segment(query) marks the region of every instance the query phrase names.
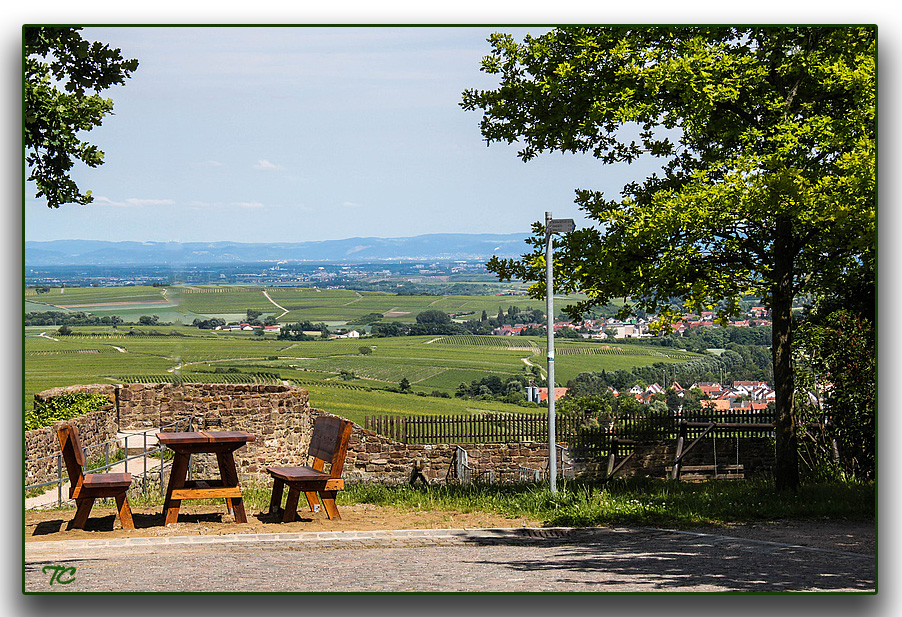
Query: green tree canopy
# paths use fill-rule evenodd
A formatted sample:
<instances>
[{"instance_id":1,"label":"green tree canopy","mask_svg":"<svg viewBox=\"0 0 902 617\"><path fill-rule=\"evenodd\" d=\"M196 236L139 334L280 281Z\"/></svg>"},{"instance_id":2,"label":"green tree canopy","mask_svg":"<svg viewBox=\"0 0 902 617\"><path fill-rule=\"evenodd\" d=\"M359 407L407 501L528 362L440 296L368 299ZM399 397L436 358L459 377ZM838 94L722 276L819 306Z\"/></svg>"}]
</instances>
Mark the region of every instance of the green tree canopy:
<instances>
[{"instance_id":1,"label":"green tree canopy","mask_svg":"<svg viewBox=\"0 0 902 617\"><path fill-rule=\"evenodd\" d=\"M446 313L442 311L434 309L429 309L416 315L416 322L419 324L428 324L443 325L451 323L451 317Z\"/></svg>"},{"instance_id":2,"label":"green tree canopy","mask_svg":"<svg viewBox=\"0 0 902 617\"><path fill-rule=\"evenodd\" d=\"M105 116L112 113L113 101L100 96L99 92L124 82L137 68L138 60L123 60L119 49L112 49L104 43L84 41L78 32L81 28L24 26L23 32L24 73L23 98L23 143L26 154L25 160L31 172L26 180L35 182L37 189L36 197L46 197L48 207L55 208L66 203L88 204L92 201L90 190L82 193L69 175L76 159L92 167L103 163L103 151L79 138L78 133L100 125Z\"/></svg>"},{"instance_id":3,"label":"green tree canopy","mask_svg":"<svg viewBox=\"0 0 902 617\"><path fill-rule=\"evenodd\" d=\"M561 28L517 44L509 34L491 35L492 52L482 60L482 70L501 79L497 90L465 90L461 104L465 110L483 110L480 128L487 142L519 142L524 162L548 151L589 152L605 164L626 163L649 157L661 163L659 172L625 185L618 200L589 189L576 190L576 202L597 225L571 232L556 243L555 278L563 291L583 291L588 299L567 308L575 316L615 298L632 298L623 311L642 310L659 314L661 324L678 319L682 310L717 309L721 319L736 313L743 293L760 297L773 314L772 345L778 418L775 475L777 489L796 488L799 481L795 426L792 413L791 310L793 299L801 294L822 295L873 259L875 224L875 173L876 29L869 27L597 27ZM544 297L544 231L542 223L534 224L533 252L511 260L492 258L488 267L502 279L517 278L535 283L529 289L534 297ZM671 298L683 299L683 307L672 306Z\"/></svg>"}]
</instances>

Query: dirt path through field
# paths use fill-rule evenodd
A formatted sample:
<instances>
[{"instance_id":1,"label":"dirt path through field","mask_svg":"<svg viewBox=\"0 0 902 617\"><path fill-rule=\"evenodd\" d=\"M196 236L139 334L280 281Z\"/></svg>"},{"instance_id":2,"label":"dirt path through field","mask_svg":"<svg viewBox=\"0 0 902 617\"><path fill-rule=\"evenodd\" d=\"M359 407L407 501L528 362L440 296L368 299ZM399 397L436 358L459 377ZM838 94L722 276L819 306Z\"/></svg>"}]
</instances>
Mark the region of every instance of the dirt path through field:
<instances>
[{"instance_id":1,"label":"dirt path through field","mask_svg":"<svg viewBox=\"0 0 902 617\"><path fill-rule=\"evenodd\" d=\"M539 365L536 364L531 362L528 358L522 358L522 360L527 366L532 367L538 367L540 371L542 377L547 377L545 369Z\"/></svg>"},{"instance_id":2,"label":"dirt path through field","mask_svg":"<svg viewBox=\"0 0 902 617\"><path fill-rule=\"evenodd\" d=\"M271 303L278 308L284 312L276 318L282 317L289 312L289 310L275 302L269 295L267 291L263 289L263 294L267 299Z\"/></svg>"}]
</instances>

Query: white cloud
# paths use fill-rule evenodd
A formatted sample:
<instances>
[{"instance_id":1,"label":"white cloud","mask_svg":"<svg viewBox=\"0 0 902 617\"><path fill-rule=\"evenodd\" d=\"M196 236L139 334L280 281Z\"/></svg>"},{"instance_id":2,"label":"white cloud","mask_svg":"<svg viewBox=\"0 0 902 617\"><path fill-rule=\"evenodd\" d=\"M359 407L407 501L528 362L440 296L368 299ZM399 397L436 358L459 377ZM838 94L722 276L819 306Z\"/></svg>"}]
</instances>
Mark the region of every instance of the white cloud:
<instances>
[{"instance_id":1,"label":"white cloud","mask_svg":"<svg viewBox=\"0 0 902 617\"><path fill-rule=\"evenodd\" d=\"M174 201L170 199L151 199L129 198L123 201L116 201L104 196L95 196L93 203L97 205L103 205L126 208L139 208L151 206L160 206L175 205Z\"/></svg>"},{"instance_id":2,"label":"white cloud","mask_svg":"<svg viewBox=\"0 0 902 617\"><path fill-rule=\"evenodd\" d=\"M125 201L129 205L140 207L149 206L155 206L174 205L174 201L170 199L146 199L130 198Z\"/></svg>"},{"instance_id":3,"label":"white cloud","mask_svg":"<svg viewBox=\"0 0 902 617\"><path fill-rule=\"evenodd\" d=\"M265 204L258 202L233 202L231 205L243 208L263 208Z\"/></svg>"},{"instance_id":4,"label":"white cloud","mask_svg":"<svg viewBox=\"0 0 902 617\"><path fill-rule=\"evenodd\" d=\"M260 159L257 164L253 166L254 169L264 171L279 171L285 169L280 165L274 164L269 161L265 159Z\"/></svg>"},{"instance_id":5,"label":"white cloud","mask_svg":"<svg viewBox=\"0 0 902 617\"><path fill-rule=\"evenodd\" d=\"M120 202L118 203L114 202L108 198L103 196L99 196L95 195L92 203L98 205L108 205L119 206L126 205Z\"/></svg>"},{"instance_id":6,"label":"white cloud","mask_svg":"<svg viewBox=\"0 0 902 617\"><path fill-rule=\"evenodd\" d=\"M350 208L358 208L362 207L362 205L354 202L346 201L342 203L342 206Z\"/></svg>"},{"instance_id":7,"label":"white cloud","mask_svg":"<svg viewBox=\"0 0 902 617\"><path fill-rule=\"evenodd\" d=\"M195 210L215 208L221 208L225 205L221 202L207 202L203 201L193 200L194 201L187 202L186 206Z\"/></svg>"}]
</instances>

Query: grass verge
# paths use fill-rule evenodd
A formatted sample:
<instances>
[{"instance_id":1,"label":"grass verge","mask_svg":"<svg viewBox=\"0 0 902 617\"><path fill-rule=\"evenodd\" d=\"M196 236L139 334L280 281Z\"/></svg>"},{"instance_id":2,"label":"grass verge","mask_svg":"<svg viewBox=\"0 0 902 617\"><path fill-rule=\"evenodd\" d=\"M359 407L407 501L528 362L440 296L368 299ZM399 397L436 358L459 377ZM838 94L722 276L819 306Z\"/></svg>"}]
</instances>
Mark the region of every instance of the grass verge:
<instances>
[{"instance_id":1,"label":"grass verge","mask_svg":"<svg viewBox=\"0 0 902 617\"><path fill-rule=\"evenodd\" d=\"M775 493L769 482L724 480L699 483L630 478L599 486L576 482L564 482L554 496L545 485L525 484L481 486L473 485L410 486L354 485L345 490L345 499L349 501L423 509L495 512L510 516L528 516L542 521L547 526L641 525L683 527L734 522L742 523L782 519L842 519L873 520L875 512L875 490L873 484L837 483L804 485L795 493Z\"/></svg>"},{"instance_id":2,"label":"grass verge","mask_svg":"<svg viewBox=\"0 0 902 617\"><path fill-rule=\"evenodd\" d=\"M490 485L422 485L350 484L338 494L338 505L362 503L413 510L475 512L494 513L510 517L524 516L542 521L543 525L575 527L616 525L682 528L729 523L749 523L785 519L801 520L826 519L875 520L875 486L871 483L836 482L805 484L795 493L775 493L770 483L756 480L719 480L697 483L630 477L601 486L578 482L562 482L553 496L547 486L533 483ZM256 511L268 509L271 486L250 484L242 488L246 508ZM162 498L156 490L145 494L137 493L128 497L133 506L162 506ZM190 503L218 505L222 500L194 500Z\"/></svg>"}]
</instances>

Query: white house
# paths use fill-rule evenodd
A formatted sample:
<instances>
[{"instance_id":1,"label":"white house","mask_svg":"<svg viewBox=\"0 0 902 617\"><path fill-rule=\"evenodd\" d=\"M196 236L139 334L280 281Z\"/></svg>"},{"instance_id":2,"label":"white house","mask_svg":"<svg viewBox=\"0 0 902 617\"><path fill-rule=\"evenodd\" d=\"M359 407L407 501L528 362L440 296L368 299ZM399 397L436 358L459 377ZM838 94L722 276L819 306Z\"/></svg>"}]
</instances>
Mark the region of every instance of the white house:
<instances>
[{"instance_id":1,"label":"white house","mask_svg":"<svg viewBox=\"0 0 902 617\"><path fill-rule=\"evenodd\" d=\"M360 334L355 330L352 330L344 334L335 335L329 338L359 338Z\"/></svg>"}]
</instances>

